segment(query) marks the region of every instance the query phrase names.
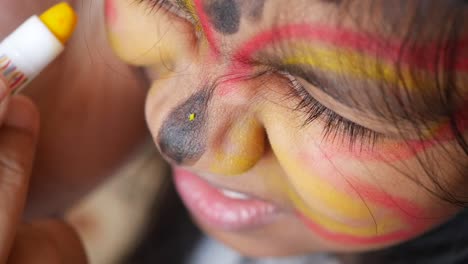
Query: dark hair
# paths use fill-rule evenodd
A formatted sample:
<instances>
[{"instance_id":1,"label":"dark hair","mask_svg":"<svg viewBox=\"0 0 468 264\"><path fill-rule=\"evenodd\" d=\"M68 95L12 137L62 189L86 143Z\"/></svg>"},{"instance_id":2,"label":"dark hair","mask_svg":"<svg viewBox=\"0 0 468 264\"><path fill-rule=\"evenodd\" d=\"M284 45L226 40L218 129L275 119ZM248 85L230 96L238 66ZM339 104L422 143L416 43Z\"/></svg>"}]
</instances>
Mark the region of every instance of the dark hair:
<instances>
[{"instance_id":1,"label":"dark hair","mask_svg":"<svg viewBox=\"0 0 468 264\"><path fill-rule=\"evenodd\" d=\"M398 128L396 115L400 115L410 122L423 140L423 130L430 127L432 122L447 122L453 140L453 145L443 147L445 154L435 157L426 152L418 158L418 162L431 182L431 186L422 186L433 195L451 204L464 208L468 207L468 195L464 187L468 181L468 141L464 133L467 127L468 114L467 95L468 87L461 87L461 74L467 74L466 70L457 72L455 67L459 61L468 59L466 50L468 43L462 34L466 34L468 13L468 0L398 0L392 1L376 0L371 3L372 11L378 10L389 25L386 29L392 34L400 35L404 40L400 50L400 59L410 53L415 54L429 63L435 65L432 86L426 87L429 76L415 70L411 71L411 81L402 73L403 64L397 60L396 67L400 73L401 90L397 93L383 86L381 97L387 107L385 113L392 113L389 117ZM464 209L451 220L426 234L408 242L378 251L357 255L353 263L405 264L403 263L445 264L468 263L468 209ZM461 178L454 184L447 183L439 166L439 158L450 163ZM435 40L436 53L431 56L423 53L416 47L424 40ZM360 1L347 0L333 2L342 5L341 12L352 17L352 12L345 12ZM405 84L409 81L419 84L420 89L412 90ZM404 172L398 171L420 184L418 177ZM363 23L362 18L354 17L355 23ZM409 15L410 19L402 21L402 14ZM442 147L443 139L436 139ZM399 108L393 107L397 103ZM380 19L377 23L383 23Z\"/></svg>"},{"instance_id":2,"label":"dark hair","mask_svg":"<svg viewBox=\"0 0 468 264\"><path fill-rule=\"evenodd\" d=\"M458 63L468 61L467 50L466 26L468 15L468 0L397 0L393 1L381 0L356 1L352 0L343 0L339 1L321 0L339 6L337 15L340 21L352 21L359 28L372 34L377 30L386 39L398 38L402 40L398 50L398 55L393 64L394 69L397 73L397 80L392 80L393 84L379 83L377 89L374 83L368 87L360 87L358 96L345 91L334 96L347 97L359 110L372 112L390 121L404 137L408 126L420 140L427 140L424 136L436 124L447 124L452 144L448 144L447 136L435 137L434 141L445 152L435 157L428 152L424 152L416 156L420 166L432 183L423 185L421 176L396 168L399 172L420 185L433 195L451 204L463 207L468 206L468 195L465 190L460 188L468 183L468 143L465 133L468 126L467 87L461 87L463 75L467 73L466 67L457 71ZM448 171L441 171L440 161L451 165L453 171L459 174L455 182L440 176ZM404 61L408 57L417 58L419 65L429 65L429 71L424 71ZM387 44L383 40L375 54L376 57L386 52ZM380 68L376 71L384 74L385 69ZM343 76L342 82L346 82L347 77ZM366 14L373 14L369 18ZM396 89L394 83L398 84ZM466 77L463 81L468 81Z\"/></svg>"}]
</instances>

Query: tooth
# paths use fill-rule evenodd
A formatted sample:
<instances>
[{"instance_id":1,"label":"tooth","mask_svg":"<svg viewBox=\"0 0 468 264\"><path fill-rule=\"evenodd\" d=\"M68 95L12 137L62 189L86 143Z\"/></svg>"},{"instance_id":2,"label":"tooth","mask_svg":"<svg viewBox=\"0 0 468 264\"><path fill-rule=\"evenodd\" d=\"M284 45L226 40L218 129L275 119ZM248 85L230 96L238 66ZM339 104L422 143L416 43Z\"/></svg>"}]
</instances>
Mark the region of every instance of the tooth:
<instances>
[{"instance_id":1,"label":"tooth","mask_svg":"<svg viewBox=\"0 0 468 264\"><path fill-rule=\"evenodd\" d=\"M230 198L237 199L245 200L250 198L250 197L246 195L241 193L228 190L224 189L221 189L221 192L226 196Z\"/></svg>"}]
</instances>

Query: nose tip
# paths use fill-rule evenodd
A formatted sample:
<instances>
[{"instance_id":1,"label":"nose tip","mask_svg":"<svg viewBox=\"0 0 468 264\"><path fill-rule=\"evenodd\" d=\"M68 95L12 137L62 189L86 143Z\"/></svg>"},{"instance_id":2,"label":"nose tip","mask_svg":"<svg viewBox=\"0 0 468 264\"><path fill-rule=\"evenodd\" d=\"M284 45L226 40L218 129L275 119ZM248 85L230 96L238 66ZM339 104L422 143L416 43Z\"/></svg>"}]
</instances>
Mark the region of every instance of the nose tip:
<instances>
[{"instance_id":1,"label":"nose tip","mask_svg":"<svg viewBox=\"0 0 468 264\"><path fill-rule=\"evenodd\" d=\"M263 127L253 116L249 116L236 120L228 133L224 135L223 144L216 149L212 159L212 165L209 167L211 172L218 174L233 176L243 174L255 166L262 158L266 150L267 145L265 132Z\"/></svg>"},{"instance_id":2,"label":"nose tip","mask_svg":"<svg viewBox=\"0 0 468 264\"><path fill-rule=\"evenodd\" d=\"M165 157L180 165L189 165L194 163L199 160L206 150L207 140L206 136L207 124L207 109L211 96L211 92L207 88L194 94L184 102L178 105L168 116L162 125L158 135L157 140L160 150Z\"/></svg>"}]
</instances>

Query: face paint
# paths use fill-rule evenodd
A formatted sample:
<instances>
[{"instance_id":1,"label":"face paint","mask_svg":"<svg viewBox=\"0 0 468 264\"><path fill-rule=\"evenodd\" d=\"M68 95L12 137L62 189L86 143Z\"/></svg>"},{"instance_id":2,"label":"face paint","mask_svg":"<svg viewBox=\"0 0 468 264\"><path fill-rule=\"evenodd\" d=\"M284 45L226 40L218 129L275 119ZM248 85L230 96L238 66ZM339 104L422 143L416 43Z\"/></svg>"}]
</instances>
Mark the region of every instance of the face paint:
<instances>
[{"instance_id":1,"label":"face paint","mask_svg":"<svg viewBox=\"0 0 468 264\"><path fill-rule=\"evenodd\" d=\"M236 0L209 0L204 2L204 9L211 23L216 31L223 34L230 35L238 32L240 25L241 15L241 11Z\"/></svg>"},{"instance_id":2,"label":"face paint","mask_svg":"<svg viewBox=\"0 0 468 264\"><path fill-rule=\"evenodd\" d=\"M196 114L195 113L191 113L189 116L189 121L194 121L196 117Z\"/></svg>"},{"instance_id":3,"label":"face paint","mask_svg":"<svg viewBox=\"0 0 468 264\"><path fill-rule=\"evenodd\" d=\"M214 159L215 159L210 168L210 171L217 174L229 176L232 175L238 175L247 171L253 167L263 155L265 143L265 136L261 125L253 118L251 117L242 120L237 120L236 124L229 130L229 134L225 137L224 142L219 148L215 150Z\"/></svg>"},{"instance_id":4,"label":"face paint","mask_svg":"<svg viewBox=\"0 0 468 264\"><path fill-rule=\"evenodd\" d=\"M308 47L295 45L295 55L283 59L283 65L305 65L325 71L337 74L342 74L354 77L361 80L382 81L393 86L404 86L409 89L414 89L420 87L429 87L433 86L433 81L427 81L427 84L421 83L420 81L416 82L413 77L413 73L406 67L397 68L389 63L381 62L379 58L363 55L357 52L353 52L348 50L343 50L331 48L317 47ZM356 67L356 65L362 65L362 67Z\"/></svg>"},{"instance_id":5,"label":"face paint","mask_svg":"<svg viewBox=\"0 0 468 264\"><path fill-rule=\"evenodd\" d=\"M358 51L371 56L394 63L398 62L409 65L413 68L434 72L441 66L435 62L434 58L440 57L437 44L427 44L414 47L406 52L402 53L402 43L398 41L394 41L387 39L382 39L361 33L357 33L350 30L333 28L323 25L295 24L291 24L272 29L261 33L257 35L248 41L235 53L234 57L239 61L247 61L253 58L256 52L266 48L270 45L284 41L303 40L330 45L339 48ZM456 60L453 67L459 71L468 71L468 57L459 56ZM456 45L463 50L468 40L462 40Z\"/></svg>"},{"instance_id":6,"label":"face paint","mask_svg":"<svg viewBox=\"0 0 468 264\"><path fill-rule=\"evenodd\" d=\"M425 134L425 139L421 140L392 140L388 139L383 142L378 142L375 146L360 148L350 148L345 144L335 144L335 142L328 142L325 140L318 146L323 153L330 157L338 156L342 158L350 158L361 161L384 162L395 162L407 160L413 158L417 155L434 147L453 142L455 138L455 135L448 120L430 128ZM467 109L462 109L456 116L458 130L462 133L465 133L468 129L468 108L464 107Z\"/></svg>"},{"instance_id":7,"label":"face paint","mask_svg":"<svg viewBox=\"0 0 468 264\"><path fill-rule=\"evenodd\" d=\"M281 151L276 147L275 152L282 166L291 177L291 181L296 191L290 191L289 196L295 205L299 217L313 232L325 239L330 241L352 245L362 245L388 243L409 239L423 232L431 221L425 218L428 214L415 204L404 198L398 197L371 185L358 181L356 177L337 173L336 168L330 165L324 165L325 158L315 162L314 158L298 158L291 157L291 153ZM326 174L326 177L313 173L310 168L304 168L302 164L320 164L321 168L313 168Z\"/></svg>"},{"instance_id":8,"label":"face paint","mask_svg":"<svg viewBox=\"0 0 468 264\"><path fill-rule=\"evenodd\" d=\"M201 24L197 15L197 11L193 0L182 0L183 5L185 8L189 13L191 17L194 21L194 24L196 32L200 32L199 33L203 31Z\"/></svg>"},{"instance_id":9,"label":"face paint","mask_svg":"<svg viewBox=\"0 0 468 264\"><path fill-rule=\"evenodd\" d=\"M213 31L226 35L231 35L239 32L242 16L244 12L247 18L252 21L257 21L261 19L265 2L265 0L252 1L236 0L210 0L206 1L200 0L193 0L193 4L188 4L189 0L185 0L185 5L188 7L192 7L197 15L196 16L203 29L205 37L216 55L219 51L219 44L218 44Z\"/></svg>"},{"instance_id":10,"label":"face paint","mask_svg":"<svg viewBox=\"0 0 468 264\"><path fill-rule=\"evenodd\" d=\"M211 96L211 91L203 90L193 95L183 103L178 106L171 112L162 126L157 138L161 152L167 157L179 164L183 164L196 162L202 155L206 148L206 126L208 115L207 109Z\"/></svg>"},{"instance_id":11,"label":"face paint","mask_svg":"<svg viewBox=\"0 0 468 264\"><path fill-rule=\"evenodd\" d=\"M209 16L208 15L205 11L204 5L203 4L203 0L193 0L198 19L200 23L203 30L204 35L207 41L210 46L213 53L212 55L216 56L219 52L219 48L211 25Z\"/></svg>"},{"instance_id":12,"label":"face paint","mask_svg":"<svg viewBox=\"0 0 468 264\"><path fill-rule=\"evenodd\" d=\"M108 24L111 25L115 25L117 22L117 10L115 6L114 0L105 0L105 14L107 21Z\"/></svg>"}]
</instances>

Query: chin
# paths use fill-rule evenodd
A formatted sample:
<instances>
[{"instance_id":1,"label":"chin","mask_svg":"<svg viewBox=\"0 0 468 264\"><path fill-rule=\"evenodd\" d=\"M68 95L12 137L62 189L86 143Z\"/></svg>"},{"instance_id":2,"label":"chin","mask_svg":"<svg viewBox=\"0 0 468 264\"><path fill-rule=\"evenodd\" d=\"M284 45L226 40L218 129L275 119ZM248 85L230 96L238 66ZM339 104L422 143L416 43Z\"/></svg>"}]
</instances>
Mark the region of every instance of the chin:
<instances>
[{"instance_id":1,"label":"chin","mask_svg":"<svg viewBox=\"0 0 468 264\"><path fill-rule=\"evenodd\" d=\"M307 241L311 239L302 232L302 236L297 236L300 230L293 228L284 228L291 225L286 224L291 220L285 219L281 221L250 230L235 231L217 230L209 227L208 225L197 222L199 227L208 235L223 244L235 250L241 255L254 258L273 257L283 257L303 255L328 251L319 243L312 241Z\"/></svg>"}]
</instances>

